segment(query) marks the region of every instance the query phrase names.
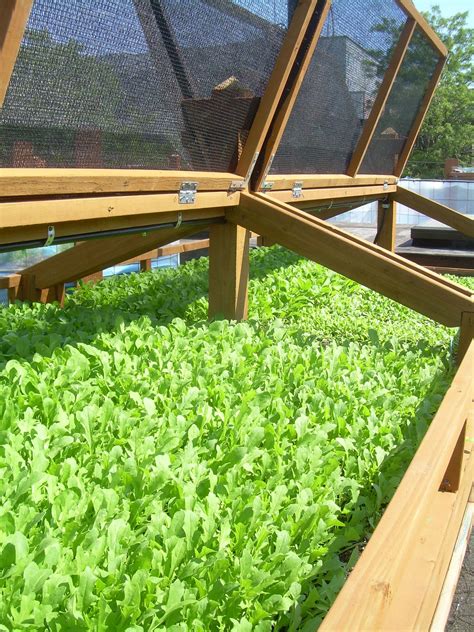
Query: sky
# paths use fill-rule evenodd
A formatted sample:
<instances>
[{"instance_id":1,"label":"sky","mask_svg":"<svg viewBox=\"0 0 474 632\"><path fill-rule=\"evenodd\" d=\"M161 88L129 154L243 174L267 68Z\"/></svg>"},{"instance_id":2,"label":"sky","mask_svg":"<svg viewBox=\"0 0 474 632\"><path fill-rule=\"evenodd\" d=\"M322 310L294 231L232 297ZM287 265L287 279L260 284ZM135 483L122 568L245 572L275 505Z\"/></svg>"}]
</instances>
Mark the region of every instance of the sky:
<instances>
[{"instance_id":1,"label":"sky","mask_svg":"<svg viewBox=\"0 0 474 632\"><path fill-rule=\"evenodd\" d=\"M450 16L456 13L469 11L469 26L474 28L474 6L472 0L414 0L414 4L419 11L423 11L427 10L432 6L436 4L439 5L444 16Z\"/></svg>"}]
</instances>

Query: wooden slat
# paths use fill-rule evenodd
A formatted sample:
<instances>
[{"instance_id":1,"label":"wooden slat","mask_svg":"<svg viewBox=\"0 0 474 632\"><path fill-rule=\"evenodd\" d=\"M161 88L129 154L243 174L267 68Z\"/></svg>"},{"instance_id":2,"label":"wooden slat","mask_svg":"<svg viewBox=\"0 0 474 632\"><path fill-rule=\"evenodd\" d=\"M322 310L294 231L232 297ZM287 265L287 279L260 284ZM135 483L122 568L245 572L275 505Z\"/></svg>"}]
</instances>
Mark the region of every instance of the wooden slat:
<instances>
[{"instance_id":1,"label":"wooden slat","mask_svg":"<svg viewBox=\"0 0 474 632\"><path fill-rule=\"evenodd\" d=\"M377 231L375 243L380 246L390 251L394 252L396 243L396 202L391 200L387 201L379 201L377 212Z\"/></svg>"},{"instance_id":2,"label":"wooden slat","mask_svg":"<svg viewBox=\"0 0 474 632\"><path fill-rule=\"evenodd\" d=\"M34 276L35 288L39 289L48 288L57 284L77 280L147 251L152 247L157 247L191 235L202 229L202 227L188 226L183 226L179 228L171 228L154 231L144 235L122 236L84 242L32 266L22 271L22 275Z\"/></svg>"},{"instance_id":3,"label":"wooden slat","mask_svg":"<svg viewBox=\"0 0 474 632\"><path fill-rule=\"evenodd\" d=\"M275 117L273 121L263 147L263 156L259 160L257 177L253 180L253 188L258 191L262 186L280 143L289 118L294 106L302 84L311 61L332 4L332 0L319 0L325 3L313 19L318 19L317 25L312 25L314 30L310 35L310 39L302 54L298 60L298 65L294 70L291 79L291 84L286 87L281 100L275 113Z\"/></svg>"},{"instance_id":4,"label":"wooden slat","mask_svg":"<svg viewBox=\"0 0 474 632\"><path fill-rule=\"evenodd\" d=\"M407 51L416 27L416 21L410 17L407 21L403 29L384 76L368 118L364 125L362 132L353 153L347 170L347 174L352 177L356 176L361 166L367 151L383 112L394 83Z\"/></svg>"},{"instance_id":5,"label":"wooden slat","mask_svg":"<svg viewBox=\"0 0 474 632\"><path fill-rule=\"evenodd\" d=\"M54 224L56 238L73 236L75 241L80 241L82 236L105 231L118 230L130 228L145 228L154 225L173 223L177 223L179 219L178 211L166 211L168 212L149 213L141 215L112 217L65 222ZM34 225L9 228L0 230L0 245L15 244L22 242L39 240L46 241L48 230L48 222ZM183 212L183 218L187 221L209 219L210 223L225 216L225 209L221 207L208 209L187 210Z\"/></svg>"},{"instance_id":6,"label":"wooden slat","mask_svg":"<svg viewBox=\"0 0 474 632\"><path fill-rule=\"evenodd\" d=\"M407 15L413 17L416 21L419 27L423 32L434 48L444 57L448 56L448 51L446 47L439 37L428 23L421 13L415 7L411 0L396 0L397 4L404 10Z\"/></svg>"},{"instance_id":7,"label":"wooden slat","mask_svg":"<svg viewBox=\"0 0 474 632\"><path fill-rule=\"evenodd\" d=\"M472 405L472 363L474 359L474 346L473 342L420 446L385 513L333 606L320 627L321 632L344 630L347 621L351 621L351 632L367 632L385 630L428 630L433 616L472 484L473 460L469 442L464 467L462 489L456 493L438 492L441 481Z\"/></svg>"},{"instance_id":8,"label":"wooden slat","mask_svg":"<svg viewBox=\"0 0 474 632\"><path fill-rule=\"evenodd\" d=\"M226 215L228 219L275 241L350 278L431 318L449 326L459 326L462 312L471 311L474 301L472 292L445 280L419 266L381 248L342 231L308 214L260 194L242 193L240 207L227 210Z\"/></svg>"},{"instance_id":9,"label":"wooden slat","mask_svg":"<svg viewBox=\"0 0 474 632\"><path fill-rule=\"evenodd\" d=\"M346 175L339 175L315 174L311 175L303 174L272 175L270 179L272 184L272 192L279 190L290 190L294 187L295 183L301 183L303 189L344 187L363 186L378 186L386 184L391 185L397 184L397 178L392 175L358 175L354 177Z\"/></svg>"},{"instance_id":10,"label":"wooden slat","mask_svg":"<svg viewBox=\"0 0 474 632\"><path fill-rule=\"evenodd\" d=\"M209 191L227 191L232 183L242 181L242 178L230 173L126 169L87 169L31 168L0 168L0 197L37 196L57 196L73 194L133 193L180 191L181 183L190 181L198 183L198 192Z\"/></svg>"},{"instance_id":11,"label":"wooden slat","mask_svg":"<svg viewBox=\"0 0 474 632\"><path fill-rule=\"evenodd\" d=\"M126 260L120 263L123 265L138 263L144 260L149 260L167 256L175 255L202 249L207 249L209 246L209 239L203 239L199 240L195 240L188 242L172 244L153 249L140 255Z\"/></svg>"},{"instance_id":12,"label":"wooden slat","mask_svg":"<svg viewBox=\"0 0 474 632\"><path fill-rule=\"evenodd\" d=\"M403 173L412 151L433 97L447 59L443 56L439 61L436 67L433 75L427 87L426 91L419 109L407 139L400 154L394 173L395 177L400 177Z\"/></svg>"},{"instance_id":13,"label":"wooden slat","mask_svg":"<svg viewBox=\"0 0 474 632\"><path fill-rule=\"evenodd\" d=\"M247 291L249 272L249 231L242 227L231 223L227 223L212 226L210 231L209 260L209 317L212 318L220 316L230 320L241 320L247 318Z\"/></svg>"},{"instance_id":14,"label":"wooden slat","mask_svg":"<svg viewBox=\"0 0 474 632\"><path fill-rule=\"evenodd\" d=\"M33 0L3 0L0 4L0 107L2 106L6 95L10 80L18 54L33 3Z\"/></svg>"},{"instance_id":15,"label":"wooden slat","mask_svg":"<svg viewBox=\"0 0 474 632\"><path fill-rule=\"evenodd\" d=\"M403 187L399 186L392 196L394 200L420 213L424 214L433 219L443 223L471 238L474 238L474 217L462 214L442 204Z\"/></svg>"},{"instance_id":16,"label":"wooden slat","mask_svg":"<svg viewBox=\"0 0 474 632\"><path fill-rule=\"evenodd\" d=\"M284 41L268 83L267 87L261 100L237 166L236 173L242 177L246 177L252 165L256 152L260 152L282 94L301 45L308 26L317 5L317 0L300 0L295 10Z\"/></svg>"},{"instance_id":17,"label":"wooden slat","mask_svg":"<svg viewBox=\"0 0 474 632\"><path fill-rule=\"evenodd\" d=\"M380 186L339 187L331 188L303 189L301 197L295 199L291 190L281 190L271 191L266 194L269 198L287 203L296 203L301 206L307 203L314 203L320 201L331 200L338 201L355 200L364 198L384 197L391 193L395 193L397 189L396 185L389 185L388 187Z\"/></svg>"},{"instance_id":18,"label":"wooden slat","mask_svg":"<svg viewBox=\"0 0 474 632\"><path fill-rule=\"evenodd\" d=\"M11 201L0 203L0 228L27 226L34 225L46 221L51 224L89 219L97 219L124 216L132 216L164 212L181 211L185 217L188 210L207 209L232 206L238 204L239 198L239 193L216 192L204 192L196 194L196 200L192 205L180 204L177 193L169 193L138 195L105 196L61 199L17 201Z\"/></svg>"}]
</instances>

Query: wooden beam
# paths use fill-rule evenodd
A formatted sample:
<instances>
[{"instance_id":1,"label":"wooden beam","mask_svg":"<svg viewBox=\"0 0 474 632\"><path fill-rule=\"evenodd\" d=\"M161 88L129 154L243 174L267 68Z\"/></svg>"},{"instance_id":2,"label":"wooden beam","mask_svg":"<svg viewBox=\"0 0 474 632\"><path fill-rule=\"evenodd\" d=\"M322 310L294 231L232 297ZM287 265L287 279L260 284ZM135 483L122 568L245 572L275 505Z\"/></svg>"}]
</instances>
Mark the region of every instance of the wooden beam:
<instances>
[{"instance_id":1,"label":"wooden beam","mask_svg":"<svg viewBox=\"0 0 474 632\"><path fill-rule=\"evenodd\" d=\"M125 169L94 169L24 168L0 168L0 197L39 196L57 196L73 194L131 193L151 193L179 191L182 183L190 181L198 183L198 192L209 191L228 191L233 182L243 182L242 178L230 173L180 171Z\"/></svg>"},{"instance_id":2,"label":"wooden beam","mask_svg":"<svg viewBox=\"0 0 474 632\"><path fill-rule=\"evenodd\" d=\"M448 54L448 50L444 44L420 12L416 8L411 0L396 0L397 3L407 15L415 19L418 25L433 47L437 51L445 58Z\"/></svg>"},{"instance_id":3,"label":"wooden beam","mask_svg":"<svg viewBox=\"0 0 474 632\"><path fill-rule=\"evenodd\" d=\"M88 235L101 232L133 228L142 228L146 231L147 227L163 224L175 223L179 221L178 211L165 211L167 212L149 213L139 215L79 220L55 224L55 238L70 238L74 241L80 241ZM49 223L42 223L29 226L24 226L2 229L0 231L0 245L20 244L15 249L22 248L21 243L34 241L45 242L47 237ZM187 221L209 219L209 224L224 217L224 208L214 208L183 211L183 219Z\"/></svg>"},{"instance_id":4,"label":"wooden beam","mask_svg":"<svg viewBox=\"0 0 474 632\"><path fill-rule=\"evenodd\" d=\"M362 132L353 153L347 170L347 174L352 177L356 176L363 162L365 156L383 112L397 76L407 51L416 27L416 22L414 18L409 17L403 29L379 88L375 101L371 109L370 114L364 125Z\"/></svg>"},{"instance_id":5,"label":"wooden beam","mask_svg":"<svg viewBox=\"0 0 474 632\"><path fill-rule=\"evenodd\" d=\"M392 200L378 202L377 217L377 231L375 243L383 248L393 252L395 251L396 239L396 203Z\"/></svg>"},{"instance_id":6,"label":"wooden beam","mask_svg":"<svg viewBox=\"0 0 474 632\"><path fill-rule=\"evenodd\" d=\"M240 206L227 211L226 216L228 220L261 234L292 250L340 273L447 326L459 326L462 312L473 311L474 300L473 293L430 272L425 269L379 247L340 230L336 227L294 208L260 194L242 193Z\"/></svg>"},{"instance_id":7,"label":"wooden beam","mask_svg":"<svg viewBox=\"0 0 474 632\"><path fill-rule=\"evenodd\" d=\"M202 239L192 241L167 245L151 250L140 255L121 262L122 265L137 263L143 260L149 260L167 256L175 255L202 249L207 249L209 246L209 239Z\"/></svg>"},{"instance_id":8,"label":"wooden beam","mask_svg":"<svg viewBox=\"0 0 474 632\"><path fill-rule=\"evenodd\" d=\"M8 289L16 287L20 284L21 279L21 275L15 273L4 277L0 277L0 290L3 289Z\"/></svg>"},{"instance_id":9,"label":"wooden beam","mask_svg":"<svg viewBox=\"0 0 474 632\"><path fill-rule=\"evenodd\" d=\"M197 193L195 202L191 204L181 204L177 193L109 196L85 197L61 199L48 199L21 201L7 201L0 204L0 229L12 227L29 226L47 222L53 225L60 222L69 222L87 219L100 219L124 216L128 217L147 214L175 211L182 211L184 219L189 210L220 208L238 204L240 193L220 192Z\"/></svg>"},{"instance_id":10,"label":"wooden beam","mask_svg":"<svg viewBox=\"0 0 474 632\"><path fill-rule=\"evenodd\" d=\"M474 457L470 441L466 441L466 450L461 487L457 493L443 493L438 490L472 405L472 363L474 359L474 342L459 369L402 481L355 567L350 574L334 604L320 627L321 632L345 630L348 620L352 632L373 632L381 630L428 630L433 617L472 485Z\"/></svg>"},{"instance_id":11,"label":"wooden beam","mask_svg":"<svg viewBox=\"0 0 474 632\"><path fill-rule=\"evenodd\" d=\"M320 201L332 200L336 201L339 200L344 201L368 198L384 197L391 193L395 193L397 189L396 185L391 185L387 186L368 186L303 189L300 197L294 198L292 190L281 190L271 191L265 194L269 198L287 203L297 203L299 206L308 203L314 204Z\"/></svg>"},{"instance_id":12,"label":"wooden beam","mask_svg":"<svg viewBox=\"0 0 474 632\"><path fill-rule=\"evenodd\" d=\"M426 115L434 95L446 62L446 57L441 57L436 67L433 75L428 85L421 104L405 143L398 159L394 172L395 177L400 177L403 173L412 151Z\"/></svg>"},{"instance_id":13,"label":"wooden beam","mask_svg":"<svg viewBox=\"0 0 474 632\"><path fill-rule=\"evenodd\" d=\"M391 197L399 203L404 205L435 220L447 225L462 233L468 237L474 238L474 217L462 214L440 203L425 197L404 187L398 186Z\"/></svg>"},{"instance_id":14,"label":"wooden beam","mask_svg":"<svg viewBox=\"0 0 474 632\"><path fill-rule=\"evenodd\" d=\"M247 291L249 271L249 231L242 227L231 223L227 223L212 226L210 232L209 255L209 318L222 317L231 320L242 320L247 318Z\"/></svg>"},{"instance_id":15,"label":"wooden beam","mask_svg":"<svg viewBox=\"0 0 474 632\"><path fill-rule=\"evenodd\" d=\"M157 247L191 235L202 229L202 227L190 226L183 226L179 228L169 228L151 232L143 235L122 236L84 242L32 266L22 271L22 276L33 277L35 290L45 289L58 284L77 280L116 264L147 251L152 247Z\"/></svg>"},{"instance_id":16,"label":"wooden beam","mask_svg":"<svg viewBox=\"0 0 474 632\"><path fill-rule=\"evenodd\" d=\"M271 179L272 186L271 191L274 192L280 190L292 190L296 182L301 184L302 189L345 187L366 186L383 186L384 184L391 185L397 184L398 180L394 175L359 175L352 177L347 175L337 174L330 175L324 174L315 174L311 175L303 174L296 174L282 175L272 174Z\"/></svg>"},{"instance_id":17,"label":"wooden beam","mask_svg":"<svg viewBox=\"0 0 474 632\"><path fill-rule=\"evenodd\" d=\"M296 58L319 0L300 0L296 8L274 68L265 91L263 95L236 168L236 173L245 178L249 175L255 163L256 154L260 152L274 116Z\"/></svg>"},{"instance_id":18,"label":"wooden beam","mask_svg":"<svg viewBox=\"0 0 474 632\"><path fill-rule=\"evenodd\" d=\"M0 109L2 106L7 92L11 77L16 61L33 3L33 0L3 0L0 4Z\"/></svg>"},{"instance_id":19,"label":"wooden beam","mask_svg":"<svg viewBox=\"0 0 474 632\"><path fill-rule=\"evenodd\" d=\"M320 0L308 28L307 44L303 44L295 66L275 111L275 116L264 144L262 154L259 158L258 167L258 172L252 184L252 188L258 191L262 186L271 167L272 162L280 143L289 118L294 106L302 84L313 57L314 52L318 42L332 4L332 0Z\"/></svg>"}]
</instances>

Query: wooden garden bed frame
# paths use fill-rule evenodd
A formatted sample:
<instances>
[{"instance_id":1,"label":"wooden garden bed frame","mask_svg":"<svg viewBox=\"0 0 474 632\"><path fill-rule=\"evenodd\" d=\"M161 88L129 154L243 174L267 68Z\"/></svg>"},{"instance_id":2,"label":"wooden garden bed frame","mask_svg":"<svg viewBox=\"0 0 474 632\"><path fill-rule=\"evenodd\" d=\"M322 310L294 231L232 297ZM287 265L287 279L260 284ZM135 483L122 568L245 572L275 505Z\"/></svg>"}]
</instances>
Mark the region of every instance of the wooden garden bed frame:
<instances>
[{"instance_id":1,"label":"wooden garden bed frame","mask_svg":"<svg viewBox=\"0 0 474 632\"><path fill-rule=\"evenodd\" d=\"M412 149L445 63L447 50L409 0L396 0L408 18L346 173L329 175L307 174L269 175L270 165L277 150L331 6L331 0L299 0L234 173L85 169L0 169L0 247L47 244L66 239L83 242L2 282L15 298L42 301L60 300L65 284L207 228L210 232L209 313L235 319L247 317L248 243L251 230L335 270L446 325L461 328L459 371L390 505L323 625L324 630L426 630L430 626L472 484L473 468L470 443L464 441L471 433L474 318L474 293L393 253L397 201L473 237L474 221L442 205L400 188L398 182ZM414 33L422 32L440 58L393 173L385 176L358 175ZM33 0L3 0L0 7L0 106L5 97ZM369 200L379 200L378 245L369 244L323 221ZM188 182L198 184L194 202L183 205L180 193ZM93 235L100 241L83 241ZM321 17L314 25L316 10Z\"/></svg>"}]
</instances>

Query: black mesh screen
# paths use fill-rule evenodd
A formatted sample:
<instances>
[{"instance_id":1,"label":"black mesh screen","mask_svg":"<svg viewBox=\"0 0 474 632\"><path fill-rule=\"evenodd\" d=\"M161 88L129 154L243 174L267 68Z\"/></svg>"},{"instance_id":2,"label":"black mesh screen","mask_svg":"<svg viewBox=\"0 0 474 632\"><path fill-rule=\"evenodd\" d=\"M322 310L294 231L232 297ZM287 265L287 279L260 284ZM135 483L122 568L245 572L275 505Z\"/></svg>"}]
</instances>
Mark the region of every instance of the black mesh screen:
<instances>
[{"instance_id":1,"label":"black mesh screen","mask_svg":"<svg viewBox=\"0 0 474 632\"><path fill-rule=\"evenodd\" d=\"M0 112L0 166L97 167L180 169L227 171L233 169L284 38L295 2L280 0L36 0L30 18L3 108Z\"/></svg>"},{"instance_id":2,"label":"black mesh screen","mask_svg":"<svg viewBox=\"0 0 474 632\"><path fill-rule=\"evenodd\" d=\"M376 129L372 140L360 169L360 173L371 174L392 174L398 161L398 157L402 150L420 107L422 101L439 60L439 55L433 48L421 32L416 30L390 94L383 114Z\"/></svg>"},{"instance_id":3,"label":"black mesh screen","mask_svg":"<svg viewBox=\"0 0 474 632\"><path fill-rule=\"evenodd\" d=\"M379 87L407 17L393 0L334 0L317 46L272 166L271 173L345 173L353 151L360 136L363 125L369 115Z\"/></svg>"}]
</instances>

